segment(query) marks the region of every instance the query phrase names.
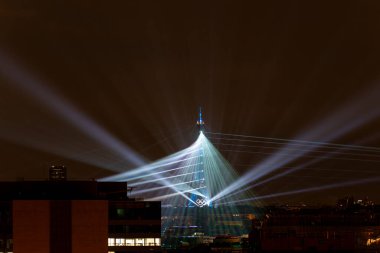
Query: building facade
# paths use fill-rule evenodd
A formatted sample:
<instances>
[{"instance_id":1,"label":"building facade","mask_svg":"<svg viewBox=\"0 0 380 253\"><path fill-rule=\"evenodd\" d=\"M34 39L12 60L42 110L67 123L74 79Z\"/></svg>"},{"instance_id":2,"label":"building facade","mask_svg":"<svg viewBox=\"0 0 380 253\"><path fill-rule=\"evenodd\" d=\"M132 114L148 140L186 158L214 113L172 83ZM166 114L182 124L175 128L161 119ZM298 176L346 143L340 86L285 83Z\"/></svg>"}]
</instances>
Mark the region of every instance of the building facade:
<instances>
[{"instance_id":1,"label":"building facade","mask_svg":"<svg viewBox=\"0 0 380 253\"><path fill-rule=\"evenodd\" d=\"M94 253L151 252L160 251L161 240L160 235L161 213L160 202L154 202L136 201L127 197L127 183L117 182L75 181L58 180L45 181L0 182L0 253L10 252L21 253L77 253L89 252Z\"/></svg>"}]
</instances>

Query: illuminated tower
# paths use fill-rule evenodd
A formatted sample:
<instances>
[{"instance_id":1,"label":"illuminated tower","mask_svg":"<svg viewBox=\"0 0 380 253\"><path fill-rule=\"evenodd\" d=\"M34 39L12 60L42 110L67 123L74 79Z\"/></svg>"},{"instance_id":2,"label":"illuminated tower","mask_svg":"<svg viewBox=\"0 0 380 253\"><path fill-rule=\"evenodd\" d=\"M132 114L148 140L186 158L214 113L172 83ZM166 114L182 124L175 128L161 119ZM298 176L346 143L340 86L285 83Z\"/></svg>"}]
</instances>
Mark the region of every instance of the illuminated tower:
<instances>
[{"instance_id":1,"label":"illuminated tower","mask_svg":"<svg viewBox=\"0 0 380 253\"><path fill-rule=\"evenodd\" d=\"M199 117L197 122L197 126L198 126L200 132L203 132L204 126L204 122L202 118L202 114L201 107L199 109Z\"/></svg>"},{"instance_id":2,"label":"illuminated tower","mask_svg":"<svg viewBox=\"0 0 380 253\"><path fill-rule=\"evenodd\" d=\"M196 187L193 188L199 188L198 192L202 194L203 196L198 195L193 193L190 196L191 200L188 205L194 207L195 205L199 207L204 207L207 203L207 191L205 181L204 164L204 153L203 146L201 146L199 153L199 164L196 168L196 172L194 175L193 180L197 182L198 182ZM202 112L200 107L199 112L199 117L197 121L197 125L199 129L199 135L203 135L204 126L204 122L202 118Z\"/></svg>"}]
</instances>

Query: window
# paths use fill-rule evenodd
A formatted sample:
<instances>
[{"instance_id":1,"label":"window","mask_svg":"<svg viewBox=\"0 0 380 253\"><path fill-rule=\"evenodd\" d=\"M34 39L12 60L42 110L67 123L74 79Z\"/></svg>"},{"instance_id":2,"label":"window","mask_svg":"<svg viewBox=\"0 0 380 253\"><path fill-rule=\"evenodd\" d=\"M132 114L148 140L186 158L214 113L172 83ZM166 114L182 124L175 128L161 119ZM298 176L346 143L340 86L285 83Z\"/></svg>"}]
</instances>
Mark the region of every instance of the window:
<instances>
[{"instance_id":1,"label":"window","mask_svg":"<svg viewBox=\"0 0 380 253\"><path fill-rule=\"evenodd\" d=\"M136 238L135 240L136 246L144 246L144 239L140 238Z\"/></svg>"},{"instance_id":2,"label":"window","mask_svg":"<svg viewBox=\"0 0 380 253\"><path fill-rule=\"evenodd\" d=\"M10 248L11 250L13 246L13 240L12 239L8 239L6 242L6 247L9 251Z\"/></svg>"},{"instance_id":3,"label":"window","mask_svg":"<svg viewBox=\"0 0 380 253\"><path fill-rule=\"evenodd\" d=\"M108 238L108 246L115 246L115 238Z\"/></svg>"},{"instance_id":4,"label":"window","mask_svg":"<svg viewBox=\"0 0 380 253\"><path fill-rule=\"evenodd\" d=\"M125 239L123 238L116 238L116 246L125 246Z\"/></svg>"},{"instance_id":5,"label":"window","mask_svg":"<svg viewBox=\"0 0 380 253\"><path fill-rule=\"evenodd\" d=\"M121 208L117 208L116 211L118 217L125 217L126 212L125 209Z\"/></svg>"},{"instance_id":6,"label":"window","mask_svg":"<svg viewBox=\"0 0 380 253\"><path fill-rule=\"evenodd\" d=\"M145 245L148 246L154 246L155 245L155 241L154 238L145 238Z\"/></svg>"},{"instance_id":7,"label":"window","mask_svg":"<svg viewBox=\"0 0 380 253\"><path fill-rule=\"evenodd\" d=\"M125 239L125 245L128 246L135 246L135 242L134 239Z\"/></svg>"}]
</instances>

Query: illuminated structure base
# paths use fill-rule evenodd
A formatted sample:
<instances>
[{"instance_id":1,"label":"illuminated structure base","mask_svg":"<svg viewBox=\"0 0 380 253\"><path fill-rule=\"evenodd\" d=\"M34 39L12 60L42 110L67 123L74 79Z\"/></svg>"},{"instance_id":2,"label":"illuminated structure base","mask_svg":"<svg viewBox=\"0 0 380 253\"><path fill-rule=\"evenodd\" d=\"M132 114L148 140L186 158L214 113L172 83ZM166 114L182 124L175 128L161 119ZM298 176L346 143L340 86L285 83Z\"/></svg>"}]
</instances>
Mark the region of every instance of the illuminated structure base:
<instances>
[{"instance_id":1,"label":"illuminated structure base","mask_svg":"<svg viewBox=\"0 0 380 253\"><path fill-rule=\"evenodd\" d=\"M240 236L250 232L252 225L252 220L257 212L252 206L236 206L232 208L214 207L195 208L187 207L162 207L162 234L163 238L190 236L192 236L196 233L201 233L210 236L224 235L228 234Z\"/></svg>"}]
</instances>

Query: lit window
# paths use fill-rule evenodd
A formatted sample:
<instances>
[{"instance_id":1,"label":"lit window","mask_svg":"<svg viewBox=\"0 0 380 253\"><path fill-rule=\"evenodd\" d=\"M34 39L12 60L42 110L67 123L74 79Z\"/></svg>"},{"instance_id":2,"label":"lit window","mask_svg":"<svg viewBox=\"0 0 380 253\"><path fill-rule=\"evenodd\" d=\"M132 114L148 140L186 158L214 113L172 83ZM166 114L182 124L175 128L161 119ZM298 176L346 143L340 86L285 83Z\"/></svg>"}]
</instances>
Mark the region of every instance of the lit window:
<instances>
[{"instance_id":1,"label":"lit window","mask_svg":"<svg viewBox=\"0 0 380 253\"><path fill-rule=\"evenodd\" d=\"M135 240L133 239L125 239L125 245L128 246L135 246Z\"/></svg>"},{"instance_id":2,"label":"lit window","mask_svg":"<svg viewBox=\"0 0 380 253\"><path fill-rule=\"evenodd\" d=\"M108 238L108 246L115 246L115 238Z\"/></svg>"},{"instance_id":3,"label":"lit window","mask_svg":"<svg viewBox=\"0 0 380 253\"><path fill-rule=\"evenodd\" d=\"M155 242L154 238L145 238L145 246L155 246Z\"/></svg>"},{"instance_id":4,"label":"lit window","mask_svg":"<svg viewBox=\"0 0 380 253\"><path fill-rule=\"evenodd\" d=\"M138 246L144 246L144 239L140 238L136 238L135 241L135 245Z\"/></svg>"},{"instance_id":5,"label":"lit window","mask_svg":"<svg viewBox=\"0 0 380 253\"><path fill-rule=\"evenodd\" d=\"M125 209L119 208L117 209L116 210L117 216L120 217L125 217L126 211L125 213Z\"/></svg>"},{"instance_id":6,"label":"lit window","mask_svg":"<svg viewBox=\"0 0 380 253\"><path fill-rule=\"evenodd\" d=\"M116 246L124 246L125 244L125 239L123 238L116 238Z\"/></svg>"},{"instance_id":7,"label":"lit window","mask_svg":"<svg viewBox=\"0 0 380 253\"><path fill-rule=\"evenodd\" d=\"M155 242L156 246L160 246L161 244L161 238L155 238Z\"/></svg>"}]
</instances>

